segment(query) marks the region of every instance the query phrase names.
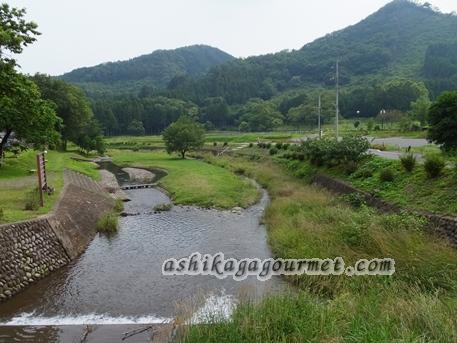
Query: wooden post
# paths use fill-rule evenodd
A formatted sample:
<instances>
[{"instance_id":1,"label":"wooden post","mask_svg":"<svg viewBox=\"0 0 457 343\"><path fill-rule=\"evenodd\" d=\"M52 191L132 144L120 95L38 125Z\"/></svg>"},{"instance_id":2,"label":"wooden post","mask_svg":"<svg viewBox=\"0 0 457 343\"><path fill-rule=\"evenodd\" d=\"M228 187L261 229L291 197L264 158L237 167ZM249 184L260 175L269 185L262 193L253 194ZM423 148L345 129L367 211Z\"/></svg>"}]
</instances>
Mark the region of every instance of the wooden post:
<instances>
[{"instance_id":1,"label":"wooden post","mask_svg":"<svg viewBox=\"0 0 457 343\"><path fill-rule=\"evenodd\" d=\"M46 182L45 169L45 162L44 155L45 154L41 153L37 155L37 165L38 183L40 198L41 207L45 206L44 205L44 199L43 190L45 186Z\"/></svg>"}]
</instances>

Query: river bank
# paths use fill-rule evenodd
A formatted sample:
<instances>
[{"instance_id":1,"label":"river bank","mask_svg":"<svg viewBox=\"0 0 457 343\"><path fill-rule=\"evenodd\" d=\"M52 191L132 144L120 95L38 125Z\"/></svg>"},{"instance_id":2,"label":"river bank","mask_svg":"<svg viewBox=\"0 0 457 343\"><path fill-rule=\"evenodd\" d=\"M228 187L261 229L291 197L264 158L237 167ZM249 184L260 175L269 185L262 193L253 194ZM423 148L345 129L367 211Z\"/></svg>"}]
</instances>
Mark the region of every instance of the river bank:
<instances>
[{"instance_id":1,"label":"river bank","mask_svg":"<svg viewBox=\"0 0 457 343\"><path fill-rule=\"evenodd\" d=\"M119 218L119 234L112 236L97 235L83 254L67 266L19 295L0 308L1 327L0 332L5 337L12 337L23 331L30 331L30 342L41 336L46 337L49 342L60 342L69 337L75 338L84 328L81 324L97 324L96 318L105 318L104 325L115 324L119 319L128 318L128 323L155 323L176 320L184 321L200 313L200 320L218 310L227 316L239 297L257 299L282 289L283 284L278 278L264 284L253 277L240 283L230 279L221 280L208 276L166 277L161 274L162 262L167 258L185 256L197 251L204 253L214 253L222 251L228 256L236 258L256 257L266 258L271 256L264 227L259 224L269 200L267 193L263 191L260 201L246 209L237 211L209 209L184 205L175 205L169 211L157 213L151 210L158 204L169 204L172 200L165 194L154 188L124 191L131 201L125 203L125 211L136 215ZM119 328L108 326L90 333L87 340L104 341L106 332L112 330L109 337L115 337L120 342ZM66 328L54 324L71 322L79 326ZM47 325L47 328L37 328L36 324ZM93 320L87 322L88 315Z\"/></svg>"},{"instance_id":2,"label":"river bank","mask_svg":"<svg viewBox=\"0 0 457 343\"><path fill-rule=\"evenodd\" d=\"M259 304L243 303L238 306L230 320L223 322L214 321L212 325L191 327L184 338L184 342L228 342L251 341L273 342L284 341L346 341L350 342L371 341L427 341L454 342L457 338L456 328L457 308L457 251L448 245L446 241L428 233L424 222L416 217L405 214L380 214L366 206L352 207L343 200L320 188L309 184L303 179L293 176L291 171L267 158L255 159L233 156L218 157L206 156L207 161L232 170L243 170L246 176L256 179L271 195L271 205L267 208L264 221L267 227L268 239L274 255L280 258L329 258L342 257L349 266L361 258L394 258L396 270L395 275L372 277L327 276L311 277L303 275L287 277L300 291L293 295L269 297Z\"/></svg>"}]
</instances>

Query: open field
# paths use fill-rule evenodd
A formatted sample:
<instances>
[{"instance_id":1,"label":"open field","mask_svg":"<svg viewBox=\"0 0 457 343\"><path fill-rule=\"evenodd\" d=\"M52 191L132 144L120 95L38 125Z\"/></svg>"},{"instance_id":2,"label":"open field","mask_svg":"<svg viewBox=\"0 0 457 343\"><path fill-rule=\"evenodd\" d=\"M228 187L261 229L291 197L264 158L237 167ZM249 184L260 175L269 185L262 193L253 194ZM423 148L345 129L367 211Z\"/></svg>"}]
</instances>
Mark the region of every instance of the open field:
<instances>
[{"instance_id":1,"label":"open field","mask_svg":"<svg viewBox=\"0 0 457 343\"><path fill-rule=\"evenodd\" d=\"M403 215L381 215L366 207L354 208L323 190L309 185L302 179L294 177L284 168L265 158L259 161L228 157L220 158L208 156L209 162L232 169L244 170L245 174L256 179L269 190L272 200L265 217L270 244L275 255L282 258L343 257L348 265L360 258L390 257L396 260L396 273L390 277L325 277L294 276L288 279L300 289L296 294L273 297L265 300L259 305L247 302L237 308L231 320L204 326L193 326L183 335L186 342L239 342L243 341L280 342L325 341L329 342L394 341L426 341L453 342L457 337L456 328L457 302L457 252L438 239L425 233L423 221L413 216Z\"/></svg>"},{"instance_id":2,"label":"open field","mask_svg":"<svg viewBox=\"0 0 457 343\"><path fill-rule=\"evenodd\" d=\"M231 172L225 169L205 163L199 160L189 159L184 160L174 155L169 155L162 151L157 152L143 151L134 152L126 150L109 150L109 155L113 157L114 163L124 166L142 167L149 168L161 168L167 170L168 175L161 180L160 184L169 192L175 203L187 205L196 205L204 207L231 208L238 206L242 207L246 207L254 203L259 197L259 192L256 188L250 181L243 179Z\"/></svg>"},{"instance_id":3,"label":"open field","mask_svg":"<svg viewBox=\"0 0 457 343\"><path fill-rule=\"evenodd\" d=\"M48 152L47 156L47 170L48 182L50 186L55 188L55 192L52 196L45 195L45 206L36 210L25 210L26 199L29 195L37 186L37 175L30 170L36 170L36 151L30 150L22 153L16 158L12 155L8 154L5 160L5 165L0 168L0 207L3 211L3 216L0 220L0 223L11 222L33 218L39 215L48 213L54 206L58 198L63 186L63 172L65 168L77 171L96 179L100 178L96 164L74 160L70 157L79 156L73 153L64 153L53 151Z\"/></svg>"}]
</instances>

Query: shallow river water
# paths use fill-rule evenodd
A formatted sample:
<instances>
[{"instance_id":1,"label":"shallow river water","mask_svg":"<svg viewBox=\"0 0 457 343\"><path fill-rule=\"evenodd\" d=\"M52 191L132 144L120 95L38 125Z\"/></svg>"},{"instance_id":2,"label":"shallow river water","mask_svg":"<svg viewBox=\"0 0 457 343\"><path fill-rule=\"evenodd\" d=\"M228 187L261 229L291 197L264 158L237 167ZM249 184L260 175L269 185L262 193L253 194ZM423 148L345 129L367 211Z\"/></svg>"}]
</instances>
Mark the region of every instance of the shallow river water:
<instances>
[{"instance_id":1,"label":"shallow river water","mask_svg":"<svg viewBox=\"0 0 457 343\"><path fill-rule=\"evenodd\" d=\"M9 301L0 305L0 342L79 342L82 325L124 325L162 323L184 312L193 319L210 312L227 315L241 296L258 297L283 288L283 284L278 277L261 283L253 276L239 283L230 278L221 280L211 276L163 276L161 270L163 261L169 258L182 258L195 252L214 254L222 251L226 258L269 258L271 254L266 239L265 227L259 223L269 199L265 190L259 203L239 213L203 209L185 206L175 206L169 211L154 214L153 207L159 204L170 203L170 199L156 188L126 191L132 201L125 203L125 212L138 214L119 218L120 228L115 236L97 235L83 255L70 264L32 286ZM113 342L113 338L109 338L116 330L99 329L87 336L97 342Z\"/></svg>"}]
</instances>

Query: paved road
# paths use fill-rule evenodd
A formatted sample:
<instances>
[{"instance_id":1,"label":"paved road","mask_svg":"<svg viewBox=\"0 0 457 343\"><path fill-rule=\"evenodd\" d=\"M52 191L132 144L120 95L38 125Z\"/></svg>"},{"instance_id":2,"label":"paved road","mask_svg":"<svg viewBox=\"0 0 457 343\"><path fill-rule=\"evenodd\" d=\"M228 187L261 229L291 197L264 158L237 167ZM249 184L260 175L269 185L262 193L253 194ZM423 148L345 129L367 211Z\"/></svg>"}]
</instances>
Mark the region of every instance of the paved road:
<instances>
[{"instance_id":1,"label":"paved road","mask_svg":"<svg viewBox=\"0 0 457 343\"><path fill-rule=\"evenodd\" d=\"M381 144L388 145L397 146L401 148L406 148L410 146L413 147L419 147L424 146L430 144L426 139L406 138L398 137L380 138L376 138L368 136L366 138L373 144Z\"/></svg>"},{"instance_id":2,"label":"paved road","mask_svg":"<svg viewBox=\"0 0 457 343\"><path fill-rule=\"evenodd\" d=\"M405 152L389 151L382 151L375 149L369 149L369 153L382 158L394 160L399 160L400 158L404 153ZM417 160L420 161L424 158L423 157L422 154L417 154L417 153L413 155L415 155Z\"/></svg>"}]
</instances>

